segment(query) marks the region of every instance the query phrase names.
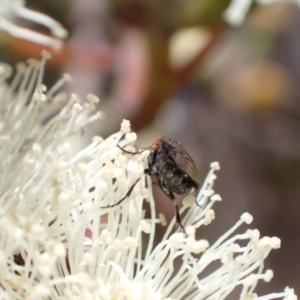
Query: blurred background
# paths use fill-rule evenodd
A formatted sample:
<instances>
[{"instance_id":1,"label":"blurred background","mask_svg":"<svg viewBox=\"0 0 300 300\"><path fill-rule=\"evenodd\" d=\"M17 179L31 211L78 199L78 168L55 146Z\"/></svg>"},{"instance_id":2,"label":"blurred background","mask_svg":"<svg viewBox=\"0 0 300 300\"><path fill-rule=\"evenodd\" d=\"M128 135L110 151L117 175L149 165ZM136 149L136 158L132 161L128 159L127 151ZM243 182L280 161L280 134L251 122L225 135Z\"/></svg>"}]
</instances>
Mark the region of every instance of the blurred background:
<instances>
[{"instance_id":1,"label":"blurred background","mask_svg":"<svg viewBox=\"0 0 300 300\"><path fill-rule=\"evenodd\" d=\"M224 201L215 205L216 219L210 226L200 229L199 237L207 239L212 243L246 211L255 216L251 228L259 228L261 235L278 236L282 242L281 249L272 251L266 262L266 269L273 269L275 276L269 284L259 284L257 293L278 292L288 285L300 295L300 88L300 13L297 7L290 3L278 3L266 6L253 6L242 25L231 28L223 19L223 13L230 1L192 0L141 1L137 0L75 0L71 1L31 0L26 2L28 8L43 12L61 22L71 33L61 52L52 54L53 58L48 63L45 81L49 87L65 72L70 73L76 83L67 87L67 91L78 94L84 101L89 92L99 96L101 100L99 108L107 114L106 120L94 124L84 132L87 143L93 135L106 136L118 130L122 119L129 119L139 137L138 146L149 146L155 138L165 135L172 137L180 141L196 162L200 177L204 179L211 162L219 161L221 166L215 188ZM12 37L1 32L1 59L11 63L31 57L40 57L42 46ZM173 205L158 188L154 187L158 212L163 210L169 220L174 216ZM43 27L34 27L35 31L46 32ZM23 26L34 26L22 23Z\"/></svg>"}]
</instances>

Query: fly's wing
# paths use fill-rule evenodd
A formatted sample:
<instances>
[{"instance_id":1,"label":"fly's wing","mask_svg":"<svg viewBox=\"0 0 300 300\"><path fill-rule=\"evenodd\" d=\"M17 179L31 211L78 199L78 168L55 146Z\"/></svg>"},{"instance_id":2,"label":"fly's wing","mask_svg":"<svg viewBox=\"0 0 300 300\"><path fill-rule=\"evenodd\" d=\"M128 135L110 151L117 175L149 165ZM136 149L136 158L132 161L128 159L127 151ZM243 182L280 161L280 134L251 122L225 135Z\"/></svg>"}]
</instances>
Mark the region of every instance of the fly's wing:
<instances>
[{"instance_id":1,"label":"fly's wing","mask_svg":"<svg viewBox=\"0 0 300 300\"><path fill-rule=\"evenodd\" d=\"M200 184L200 180L198 172L196 168L194 160L191 157L186 151L180 143L173 139L172 139L165 137L161 137L161 142L167 153L169 158L172 159L179 169L186 173L191 179L198 187Z\"/></svg>"}]
</instances>

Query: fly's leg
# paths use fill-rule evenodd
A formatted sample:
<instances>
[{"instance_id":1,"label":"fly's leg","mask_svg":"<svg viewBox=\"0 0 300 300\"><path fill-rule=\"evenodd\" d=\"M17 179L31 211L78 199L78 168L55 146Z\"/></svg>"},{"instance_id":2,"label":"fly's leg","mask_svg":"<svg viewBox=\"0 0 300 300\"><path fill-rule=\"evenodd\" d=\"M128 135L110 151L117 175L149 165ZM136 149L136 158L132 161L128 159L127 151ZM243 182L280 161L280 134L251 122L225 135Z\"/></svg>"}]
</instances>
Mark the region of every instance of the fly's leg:
<instances>
[{"instance_id":1,"label":"fly's leg","mask_svg":"<svg viewBox=\"0 0 300 300\"><path fill-rule=\"evenodd\" d=\"M149 169L145 169L144 172L144 174L137 179L131 186L124 197L122 198L117 202L111 205L100 207L100 209L102 209L111 208L119 205L125 200L130 197L131 194L134 188L144 175L149 174Z\"/></svg>"},{"instance_id":2,"label":"fly's leg","mask_svg":"<svg viewBox=\"0 0 300 300\"><path fill-rule=\"evenodd\" d=\"M167 189L162 185L160 181L159 180L159 185L163 191L172 201L174 205L176 221L176 223L175 225L180 227L182 230L185 235L186 233L186 232L182 224L180 215L179 211L179 207L176 199L173 193Z\"/></svg>"},{"instance_id":3,"label":"fly's leg","mask_svg":"<svg viewBox=\"0 0 300 300\"><path fill-rule=\"evenodd\" d=\"M137 179L132 185L127 192L126 195L117 202L111 205L100 207L100 209L102 209L111 208L119 205L125 200L130 197L131 194L134 188L144 175L143 175Z\"/></svg>"},{"instance_id":4,"label":"fly's leg","mask_svg":"<svg viewBox=\"0 0 300 300\"><path fill-rule=\"evenodd\" d=\"M179 225L185 235L186 233L186 232L182 224L181 219L179 212L179 207L176 199L174 199L173 201L172 199L174 206L175 210L176 222L176 226L178 226ZM173 196L174 198L174 195Z\"/></svg>"},{"instance_id":5,"label":"fly's leg","mask_svg":"<svg viewBox=\"0 0 300 300\"><path fill-rule=\"evenodd\" d=\"M140 151L132 152L126 150L118 145L116 146L123 151L125 153L133 155L140 154L147 150L149 150L149 147L145 148Z\"/></svg>"}]
</instances>

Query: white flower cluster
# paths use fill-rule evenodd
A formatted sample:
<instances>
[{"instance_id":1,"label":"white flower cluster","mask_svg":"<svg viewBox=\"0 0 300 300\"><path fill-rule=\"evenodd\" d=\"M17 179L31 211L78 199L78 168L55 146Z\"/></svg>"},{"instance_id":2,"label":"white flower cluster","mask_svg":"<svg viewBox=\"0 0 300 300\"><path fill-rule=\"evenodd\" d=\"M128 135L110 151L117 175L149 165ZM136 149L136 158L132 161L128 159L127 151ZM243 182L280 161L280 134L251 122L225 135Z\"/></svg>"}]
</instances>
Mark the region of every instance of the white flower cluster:
<instances>
[{"instance_id":1,"label":"white flower cluster","mask_svg":"<svg viewBox=\"0 0 300 300\"><path fill-rule=\"evenodd\" d=\"M26 8L24 0L0 0L0 29L3 30L16 37L25 39L41 44L49 46L57 50L61 48L61 39L65 39L67 35L67 31L63 28L61 24L50 17L46 15ZM17 18L21 18L44 26L50 29L51 33L53 37L42 34L30 29L19 26L11 21Z\"/></svg>"},{"instance_id":2,"label":"white flower cluster","mask_svg":"<svg viewBox=\"0 0 300 300\"><path fill-rule=\"evenodd\" d=\"M272 270L263 271L263 263L270 250L281 246L278 238L260 237L258 230L248 230L241 234L235 234L235 230L243 223L251 224L252 218L248 213L243 214L238 222L212 245L205 240L196 240L195 233L200 226L207 225L214 219L213 204L222 198L213 191L213 183L216 178L215 171L219 169L218 163L213 163L196 200L190 195L185 198L181 212L187 235L174 228L174 219L169 225L161 242L154 247L155 228L167 224L163 215L156 216L155 204L150 187L146 188L142 177L127 199L113 208L100 208L118 202L127 192L135 181L143 175L147 151L140 155L131 155L118 148L118 144L130 151L134 150L131 144L137 137L130 130L129 121L123 121L120 131L104 140L96 136L90 145L75 155L71 154L72 145L66 141L70 135L78 133L83 126L102 115L93 113L98 98L89 94L87 103L81 104L75 95L63 106L63 97L58 92L59 88L69 77L65 77L49 91L41 84L47 53L41 61L29 60L27 65L20 65L10 85L7 80L11 72L7 65L0 66L0 224L0 300L34 299L61 300L65 299L134 300L172 300L225 299L236 286L243 286L240 299L268 299L283 298L287 300L297 299L292 289L286 288L284 292L259 297L253 292L258 280L269 281L272 277ZM218 266L207 276L201 275L217 260ZM62 106L59 112L53 115L52 107ZM147 206L150 211L149 217L144 217ZM180 266L175 272L175 260Z\"/></svg>"},{"instance_id":3,"label":"white flower cluster","mask_svg":"<svg viewBox=\"0 0 300 300\"><path fill-rule=\"evenodd\" d=\"M246 15L250 9L250 8L254 3L254 2L259 5L266 5L274 3L286 2L288 1L283 0L255 0L257 1L251 0L231 0L229 7L225 10L224 15L224 19L229 23L233 25L241 25L244 21ZM295 3L298 6L300 6L300 0L289 0L289 2Z\"/></svg>"}]
</instances>

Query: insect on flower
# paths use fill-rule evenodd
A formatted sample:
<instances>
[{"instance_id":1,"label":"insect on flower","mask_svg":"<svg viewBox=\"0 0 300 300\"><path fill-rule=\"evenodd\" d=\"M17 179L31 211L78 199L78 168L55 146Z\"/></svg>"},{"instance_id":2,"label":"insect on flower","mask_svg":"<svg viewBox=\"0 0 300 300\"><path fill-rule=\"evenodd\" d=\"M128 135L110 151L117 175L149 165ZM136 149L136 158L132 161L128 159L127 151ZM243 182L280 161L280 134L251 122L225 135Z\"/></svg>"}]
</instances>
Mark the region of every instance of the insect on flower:
<instances>
[{"instance_id":1,"label":"insect on flower","mask_svg":"<svg viewBox=\"0 0 300 300\"><path fill-rule=\"evenodd\" d=\"M124 197L114 204L100 208L110 208L118 205L130 196L134 188L144 175L149 175L158 185L167 196L172 200L175 209L176 225L179 225L184 232L186 232L181 222L181 217L180 217L178 204L174 195L175 194L183 195L189 192L191 193L199 188L200 182L199 175L196 168L195 163L180 143L168 137L162 137L157 139L148 147L136 152L130 152L118 146L122 151L128 154L133 155L139 154L146 150L150 150L148 158L148 168L144 169L144 174L135 181L129 189Z\"/></svg>"}]
</instances>

